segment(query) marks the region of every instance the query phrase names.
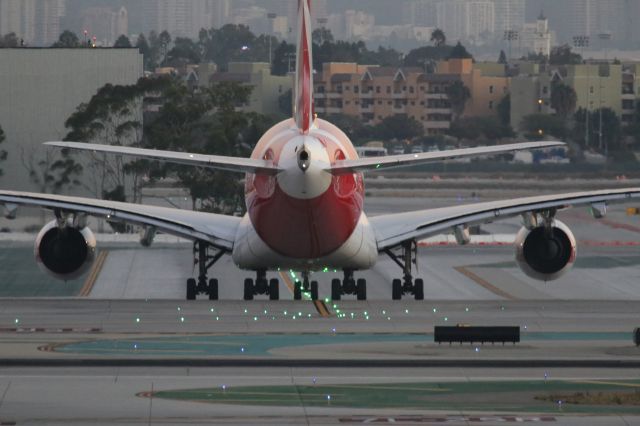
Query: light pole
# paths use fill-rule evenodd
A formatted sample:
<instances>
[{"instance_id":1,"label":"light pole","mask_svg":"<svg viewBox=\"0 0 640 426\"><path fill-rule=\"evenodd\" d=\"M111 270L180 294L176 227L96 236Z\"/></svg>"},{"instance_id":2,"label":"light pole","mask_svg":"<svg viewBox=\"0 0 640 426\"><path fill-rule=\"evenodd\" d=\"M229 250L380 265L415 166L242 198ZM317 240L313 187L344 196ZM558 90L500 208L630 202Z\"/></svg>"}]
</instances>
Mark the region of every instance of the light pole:
<instances>
[{"instance_id":1,"label":"light pole","mask_svg":"<svg viewBox=\"0 0 640 426\"><path fill-rule=\"evenodd\" d=\"M584 49L589 46L590 42L590 37L585 35L573 36L573 41L574 47L581 49L581 54L584 65L585 63L587 74L587 81L586 88L587 90L585 130L586 128L585 137L585 147L589 148L590 130L589 123L590 119L589 114L590 116L590 82L589 73L590 75L589 65L584 58Z\"/></svg>"},{"instance_id":2,"label":"light pole","mask_svg":"<svg viewBox=\"0 0 640 426\"><path fill-rule=\"evenodd\" d=\"M517 30L510 29L504 31L503 40L507 41L508 43L508 48L509 54L507 59L507 63L510 63L512 54L512 42L515 41L519 40L519 34Z\"/></svg>"},{"instance_id":3,"label":"light pole","mask_svg":"<svg viewBox=\"0 0 640 426\"><path fill-rule=\"evenodd\" d=\"M277 15L274 13L268 13L267 17L268 17L270 23L269 36L269 60L270 70L272 66L272 45L274 21Z\"/></svg>"},{"instance_id":4,"label":"light pole","mask_svg":"<svg viewBox=\"0 0 640 426\"><path fill-rule=\"evenodd\" d=\"M602 82L602 73L599 73L600 80L599 95L600 100L599 105L599 146L602 151L603 148L603 118L602 114L603 106L602 93L603 89ZM603 32L598 35L602 45L604 46L605 60L607 67L608 72L608 76L610 76L610 71L608 59L608 42L612 39L612 34L609 32ZM605 142L604 147L605 157L608 158L608 144Z\"/></svg>"}]
</instances>

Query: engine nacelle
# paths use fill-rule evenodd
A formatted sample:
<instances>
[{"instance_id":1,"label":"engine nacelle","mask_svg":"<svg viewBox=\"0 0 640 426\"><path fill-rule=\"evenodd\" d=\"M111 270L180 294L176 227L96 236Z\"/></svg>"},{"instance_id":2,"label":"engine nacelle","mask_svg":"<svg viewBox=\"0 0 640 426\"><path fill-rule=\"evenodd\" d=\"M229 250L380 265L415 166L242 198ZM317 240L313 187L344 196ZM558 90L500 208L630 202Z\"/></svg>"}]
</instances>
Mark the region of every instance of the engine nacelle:
<instances>
[{"instance_id":1,"label":"engine nacelle","mask_svg":"<svg viewBox=\"0 0 640 426\"><path fill-rule=\"evenodd\" d=\"M58 226L58 222L54 220L43 227L36 239L34 249L34 254L39 267L44 271L58 279L67 281L75 279L87 272L92 265L95 258L96 248L96 238L88 227L78 228L71 223L63 227Z\"/></svg>"},{"instance_id":2,"label":"engine nacelle","mask_svg":"<svg viewBox=\"0 0 640 426\"><path fill-rule=\"evenodd\" d=\"M550 231L543 226L539 226L530 230L524 227L520 230L516 238L516 260L519 266L526 275L532 278L543 281L551 281L559 278L573 267L577 253L575 237L569 228L563 223L557 220L553 220Z\"/></svg>"}]
</instances>

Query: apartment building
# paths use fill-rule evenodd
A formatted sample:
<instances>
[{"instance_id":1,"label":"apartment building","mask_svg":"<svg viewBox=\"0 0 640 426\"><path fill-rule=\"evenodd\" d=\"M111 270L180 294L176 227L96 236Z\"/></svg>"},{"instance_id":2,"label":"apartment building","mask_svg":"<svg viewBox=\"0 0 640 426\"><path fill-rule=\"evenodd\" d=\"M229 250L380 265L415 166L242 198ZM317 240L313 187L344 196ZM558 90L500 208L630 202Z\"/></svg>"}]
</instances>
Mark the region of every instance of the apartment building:
<instances>
[{"instance_id":1,"label":"apartment building","mask_svg":"<svg viewBox=\"0 0 640 426\"><path fill-rule=\"evenodd\" d=\"M401 68L358 65L354 63L326 63L314 82L316 94L316 111L321 115L343 114L361 118L365 124L375 125L391 115L404 114L422 123L427 134L440 134L449 129L452 119L451 105L446 94L448 87L456 81L462 81L469 89L472 95L466 106L464 116L487 116L495 114L496 106L509 90L509 80L504 75L504 70L502 66L502 76L498 75L499 66L474 65L472 59L453 59L439 63L436 73L426 73L420 68Z\"/></svg>"}]
</instances>

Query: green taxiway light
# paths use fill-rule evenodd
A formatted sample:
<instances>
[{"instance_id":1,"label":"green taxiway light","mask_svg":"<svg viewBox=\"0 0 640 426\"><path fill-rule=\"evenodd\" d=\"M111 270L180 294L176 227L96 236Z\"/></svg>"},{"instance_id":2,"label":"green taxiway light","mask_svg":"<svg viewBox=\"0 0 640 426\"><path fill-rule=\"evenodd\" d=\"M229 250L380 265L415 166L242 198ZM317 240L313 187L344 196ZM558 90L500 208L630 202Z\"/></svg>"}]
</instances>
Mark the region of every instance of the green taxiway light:
<instances>
[{"instance_id":1,"label":"green taxiway light","mask_svg":"<svg viewBox=\"0 0 640 426\"><path fill-rule=\"evenodd\" d=\"M136 323L138 323L140 322L140 318L136 318L135 322L136 320Z\"/></svg>"},{"instance_id":2,"label":"green taxiway light","mask_svg":"<svg viewBox=\"0 0 640 426\"><path fill-rule=\"evenodd\" d=\"M469 308L467 306L465 309L465 312L469 312Z\"/></svg>"},{"instance_id":3,"label":"green taxiway light","mask_svg":"<svg viewBox=\"0 0 640 426\"><path fill-rule=\"evenodd\" d=\"M181 322L184 322L185 320L184 316L183 318L182 316L180 319Z\"/></svg>"},{"instance_id":4,"label":"green taxiway light","mask_svg":"<svg viewBox=\"0 0 640 426\"><path fill-rule=\"evenodd\" d=\"M216 315L216 321L220 320L219 319L218 315L217 317Z\"/></svg>"},{"instance_id":5,"label":"green taxiway light","mask_svg":"<svg viewBox=\"0 0 640 426\"><path fill-rule=\"evenodd\" d=\"M19 323L19 319L17 317L14 322L16 323L14 324L18 324Z\"/></svg>"},{"instance_id":6,"label":"green taxiway light","mask_svg":"<svg viewBox=\"0 0 640 426\"><path fill-rule=\"evenodd\" d=\"M405 309L405 314L409 314L409 310L407 309Z\"/></svg>"},{"instance_id":7,"label":"green taxiway light","mask_svg":"<svg viewBox=\"0 0 640 426\"><path fill-rule=\"evenodd\" d=\"M212 313L215 311L214 308L211 308L210 311Z\"/></svg>"},{"instance_id":8,"label":"green taxiway light","mask_svg":"<svg viewBox=\"0 0 640 426\"><path fill-rule=\"evenodd\" d=\"M255 321L259 320L258 319L257 316L254 316L253 319Z\"/></svg>"},{"instance_id":9,"label":"green taxiway light","mask_svg":"<svg viewBox=\"0 0 640 426\"><path fill-rule=\"evenodd\" d=\"M437 311L437 309L435 308L433 308L433 313L436 313Z\"/></svg>"},{"instance_id":10,"label":"green taxiway light","mask_svg":"<svg viewBox=\"0 0 640 426\"><path fill-rule=\"evenodd\" d=\"M328 267L325 267L323 270L323 272L326 272L324 273L328 272L329 268L328 270Z\"/></svg>"},{"instance_id":11,"label":"green taxiway light","mask_svg":"<svg viewBox=\"0 0 640 426\"><path fill-rule=\"evenodd\" d=\"M244 314L247 314L248 310L246 309L244 309Z\"/></svg>"},{"instance_id":12,"label":"green taxiway light","mask_svg":"<svg viewBox=\"0 0 640 426\"><path fill-rule=\"evenodd\" d=\"M445 322L448 321L448 317L445 317L444 320Z\"/></svg>"}]
</instances>

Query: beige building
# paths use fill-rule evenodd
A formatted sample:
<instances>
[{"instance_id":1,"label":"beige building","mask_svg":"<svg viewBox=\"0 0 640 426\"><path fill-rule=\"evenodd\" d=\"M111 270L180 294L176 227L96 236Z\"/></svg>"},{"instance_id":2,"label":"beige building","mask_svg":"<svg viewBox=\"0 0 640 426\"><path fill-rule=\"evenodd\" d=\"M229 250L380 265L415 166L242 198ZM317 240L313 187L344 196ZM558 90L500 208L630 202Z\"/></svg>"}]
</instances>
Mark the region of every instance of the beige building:
<instances>
[{"instance_id":1,"label":"beige building","mask_svg":"<svg viewBox=\"0 0 640 426\"><path fill-rule=\"evenodd\" d=\"M284 94L293 87L293 81L291 76L275 76L271 74L270 63L229 63L228 72L213 73L207 81L201 79L200 84L206 84L226 81L242 83L253 87L248 107L245 109L248 111L269 115L279 110L279 97Z\"/></svg>"},{"instance_id":2,"label":"beige building","mask_svg":"<svg viewBox=\"0 0 640 426\"><path fill-rule=\"evenodd\" d=\"M344 114L361 118L365 124L374 125L391 115L405 114L422 123L427 134L441 134L450 127L452 116L451 106L446 92L449 85L456 81L462 81L469 89L472 95L465 108L464 116L487 116L495 114L495 107L508 91L510 82L504 75L504 67L492 66L485 64L474 65L471 59L456 59L439 63L436 73L429 74L418 68L405 68L366 66L349 63L325 63L322 73L318 74L314 81L316 95L316 111L321 115ZM500 69L503 76L496 75Z\"/></svg>"}]
</instances>

